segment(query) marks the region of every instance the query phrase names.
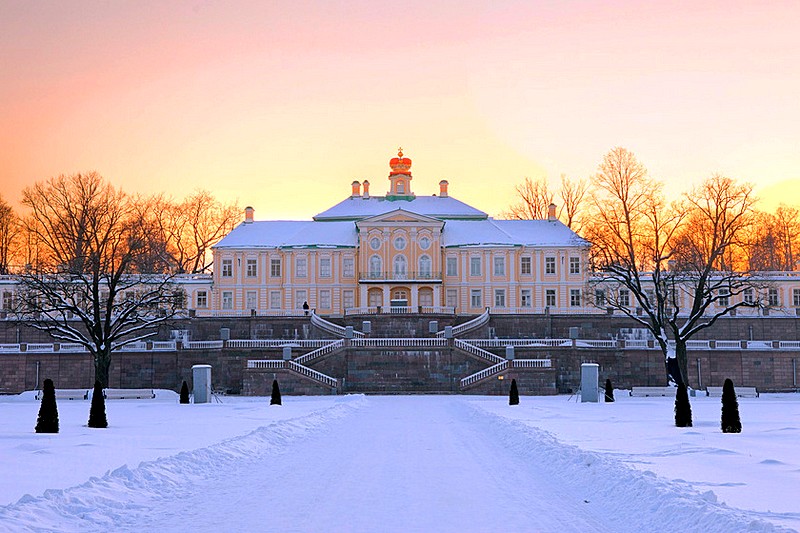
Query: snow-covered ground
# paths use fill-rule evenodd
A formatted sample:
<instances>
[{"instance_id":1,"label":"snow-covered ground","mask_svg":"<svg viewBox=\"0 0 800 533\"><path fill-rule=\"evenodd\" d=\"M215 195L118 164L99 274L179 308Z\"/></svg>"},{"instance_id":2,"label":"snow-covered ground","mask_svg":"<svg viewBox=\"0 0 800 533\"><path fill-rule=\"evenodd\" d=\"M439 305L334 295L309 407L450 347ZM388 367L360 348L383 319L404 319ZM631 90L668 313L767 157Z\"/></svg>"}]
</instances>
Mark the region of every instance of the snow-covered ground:
<instances>
[{"instance_id":1,"label":"snow-covered ground","mask_svg":"<svg viewBox=\"0 0 800 533\"><path fill-rule=\"evenodd\" d=\"M800 528L800 447L800 394L764 395L757 399L739 399L744 433L730 436L719 432L719 398L692 398L695 427L680 430L672 425L672 399L619 397L614 404L581 404L564 397L522 397L520 406L509 407L504 397L438 396L404 396L284 397L284 406L269 406L268 398L223 397L221 404L179 405L175 394L163 391L156 400L108 401L109 429L87 429L89 401L59 401L61 433L52 436L33 433L39 403L29 394L0 398L0 531L604 531L777 531Z\"/></svg>"}]
</instances>

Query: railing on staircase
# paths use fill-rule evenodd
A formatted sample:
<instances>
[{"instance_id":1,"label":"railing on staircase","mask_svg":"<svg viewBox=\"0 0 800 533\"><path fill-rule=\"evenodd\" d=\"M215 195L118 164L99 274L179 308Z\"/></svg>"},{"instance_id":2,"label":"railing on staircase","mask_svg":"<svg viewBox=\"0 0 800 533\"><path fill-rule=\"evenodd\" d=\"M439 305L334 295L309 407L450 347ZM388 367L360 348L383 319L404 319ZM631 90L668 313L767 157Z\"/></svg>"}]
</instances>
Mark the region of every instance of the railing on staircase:
<instances>
[{"instance_id":1,"label":"railing on staircase","mask_svg":"<svg viewBox=\"0 0 800 533\"><path fill-rule=\"evenodd\" d=\"M464 388L472 384L497 374L507 369L509 365L509 361L503 359L502 361L476 373L461 379L461 387Z\"/></svg>"},{"instance_id":2,"label":"railing on staircase","mask_svg":"<svg viewBox=\"0 0 800 533\"><path fill-rule=\"evenodd\" d=\"M338 380L332 377L317 371L291 360L247 360L247 369L262 369L273 370L286 369L309 378L321 384L334 388L338 388Z\"/></svg>"},{"instance_id":3,"label":"railing on staircase","mask_svg":"<svg viewBox=\"0 0 800 533\"><path fill-rule=\"evenodd\" d=\"M329 343L319 348L293 359L296 363L304 365L308 364L317 359L333 352L343 347L344 345L344 340L340 339Z\"/></svg>"},{"instance_id":4,"label":"railing on staircase","mask_svg":"<svg viewBox=\"0 0 800 533\"><path fill-rule=\"evenodd\" d=\"M332 377L290 360L291 361L285 361L287 369L303 375L330 387L334 388L338 388L338 381Z\"/></svg>"},{"instance_id":5,"label":"railing on staircase","mask_svg":"<svg viewBox=\"0 0 800 533\"><path fill-rule=\"evenodd\" d=\"M334 323L324 319L312 311L311 314L311 324L333 335L344 338L347 331L345 327ZM353 334L354 338L359 338L364 337L364 333L353 329Z\"/></svg>"},{"instance_id":6,"label":"railing on staircase","mask_svg":"<svg viewBox=\"0 0 800 533\"><path fill-rule=\"evenodd\" d=\"M454 339L454 346L459 349L476 356L494 365L498 364L503 361L505 361L505 359L488 351L468 343L459 339Z\"/></svg>"},{"instance_id":7,"label":"railing on staircase","mask_svg":"<svg viewBox=\"0 0 800 533\"><path fill-rule=\"evenodd\" d=\"M478 382L494 376L510 368L551 368L552 364L550 359L518 359L514 360L504 360L483 370L461 379L461 387L462 389Z\"/></svg>"},{"instance_id":8,"label":"railing on staircase","mask_svg":"<svg viewBox=\"0 0 800 533\"><path fill-rule=\"evenodd\" d=\"M490 320L489 308L485 308L487 309L480 315L468 321L453 327L452 332L453 336L456 337L478 328L486 324ZM446 329L436 333L436 337L444 337Z\"/></svg>"}]
</instances>

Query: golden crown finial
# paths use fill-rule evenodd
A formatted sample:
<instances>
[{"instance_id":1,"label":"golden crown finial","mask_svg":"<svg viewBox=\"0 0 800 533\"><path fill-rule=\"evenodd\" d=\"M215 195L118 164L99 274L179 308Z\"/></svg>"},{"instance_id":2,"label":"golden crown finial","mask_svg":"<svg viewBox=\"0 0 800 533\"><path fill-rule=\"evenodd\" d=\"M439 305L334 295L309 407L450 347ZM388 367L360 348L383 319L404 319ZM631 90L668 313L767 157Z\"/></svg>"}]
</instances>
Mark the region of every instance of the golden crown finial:
<instances>
[{"instance_id":1,"label":"golden crown finial","mask_svg":"<svg viewBox=\"0 0 800 533\"><path fill-rule=\"evenodd\" d=\"M398 157L403 157L403 151L402 147L399 147L398 150Z\"/></svg>"}]
</instances>

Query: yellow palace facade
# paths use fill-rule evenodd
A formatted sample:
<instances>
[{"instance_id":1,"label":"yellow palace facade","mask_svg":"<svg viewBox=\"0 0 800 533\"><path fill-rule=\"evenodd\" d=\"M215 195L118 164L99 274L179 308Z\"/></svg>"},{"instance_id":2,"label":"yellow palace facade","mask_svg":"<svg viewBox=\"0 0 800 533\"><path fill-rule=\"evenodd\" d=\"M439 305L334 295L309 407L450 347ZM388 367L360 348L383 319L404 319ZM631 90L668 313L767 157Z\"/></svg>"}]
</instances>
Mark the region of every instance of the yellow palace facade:
<instances>
[{"instance_id":1,"label":"yellow palace facade","mask_svg":"<svg viewBox=\"0 0 800 533\"><path fill-rule=\"evenodd\" d=\"M493 313L578 311L587 307L583 300L588 274L587 263L589 244L557 219L553 205L547 220L497 220L449 195L448 181L440 181L438 194L418 197L412 190L411 161L400 152L391 161L386 194L382 196L371 195L369 182L353 182L350 196L308 221L256 221L252 207L245 210L245 220L214 247L214 273L211 288L194 291L191 303L199 316L293 315L304 312L306 307L324 316L382 312L443 312L474 315L490 307Z\"/></svg>"}]
</instances>

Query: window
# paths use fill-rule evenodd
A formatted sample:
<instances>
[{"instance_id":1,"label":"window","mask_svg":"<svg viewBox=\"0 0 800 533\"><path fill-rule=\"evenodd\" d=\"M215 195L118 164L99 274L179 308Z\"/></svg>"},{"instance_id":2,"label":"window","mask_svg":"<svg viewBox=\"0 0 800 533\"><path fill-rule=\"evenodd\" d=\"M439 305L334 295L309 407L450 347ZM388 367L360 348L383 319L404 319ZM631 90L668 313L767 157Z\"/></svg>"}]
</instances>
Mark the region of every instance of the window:
<instances>
[{"instance_id":1,"label":"window","mask_svg":"<svg viewBox=\"0 0 800 533\"><path fill-rule=\"evenodd\" d=\"M246 309L257 309L257 291L247 291L246 294L246 306L245 304Z\"/></svg>"},{"instance_id":2,"label":"window","mask_svg":"<svg viewBox=\"0 0 800 533\"><path fill-rule=\"evenodd\" d=\"M545 273L548 274L555 274L556 272L556 264L555 257L546 257L545 260Z\"/></svg>"},{"instance_id":3,"label":"window","mask_svg":"<svg viewBox=\"0 0 800 533\"><path fill-rule=\"evenodd\" d=\"M303 278L307 277L307 261L306 257L297 257L295 264L295 276L299 278Z\"/></svg>"},{"instance_id":4,"label":"window","mask_svg":"<svg viewBox=\"0 0 800 533\"><path fill-rule=\"evenodd\" d=\"M232 291L222 291L222 308L225 310L229 310L233 309L233 295Z\"/></svg>"},{"instance_id":5,"label":"window","mask_svg":"<svg viewBox=\"0 0 800 533\"><path fill-rule=\"evenodd\" d=\"M321 290L319 294L320 298L319 297L319 302L320 308L325 309L331 309L331 290Z\"/></svg>"},{"instance_id":6,"label":"window","mask_svg":"<svg viewBox=\"0 0 800 533\"><path fill-rule=\"evenodd\" d=\"M482 297L480 289L472 289L470 292L470 303L472 308L478 308L482 307Z\"/></svg>"},{"instance_id":7,"label":"window","mask_svg":"<svg viewBox=\"0 0 800 533\"><path fill-rule=\"evenodd\" d=\"M506 293L505 289L496 289L494 292L494 307L505 307L506 303Z\"/></svg>"},{"instance_id":8,"label":"window","mask_svg":"<svg viewBox=\"0 0 800 533\"><path fill-rule=\"evenodd\" d=\"M431 242L429 238L426 236L424 236L419 239L419 247L423 250L427 250L430 246Z\"/></svg>"},{"instance_id":9,"label":"window","mask_svg":"<svg viewBox=\"0 0 800 533\"><path fill-rule=\"evenodd\" d=\"M556 291L553 289L547 289L545 292L545 305L549 307L556 307Z\"/></svg>"},{"instance_id":10,"label":"window","mask_svg":"<svg viewBox=\"0 0 800 533\"><path fill-rule=\"evenodd\" d=\"M793 292L793 306L796 307L800 307L800 289L794 287Z\"/></svg>"},{"instance_id":11,"label":"window","mask_svg":"<svg viewBox=\"0 0 800 533\"><path fill-rule=\"evenodd\" d=\"M368 294L368 305L371 307L383 306L383 292L379 289L375 290L370 290Z\"/></svg>"},{"instance_id":12,"label":"window","mask_svg":"<svg viewBox=\"0 0 800 533\"><path fill-rule=\"evenodd\" d=\"M458 262L457 257L448 256L446 259L446 276L457 276L458 269L457 266Z\"/></svg>"},{"instance_id":13,"label":"window","mask_svg":"<svg viewBox=\"0 0 800 533\"><path fill-rule=\"evenodd\" d=\"M246 277L257 277L257 259L246 259Z\"/></svg>"},{"instance_id":14,"label":"window","mask_svg":"<svg viewBox=\"0 0 800 533\"><path fill-rule=\"evenodd\" d=\"M419 277L423 279L427 279L431 278L432 274L432 261L430 257L426 255L424 255L419 258Z\"/></svg>"},{"instance_id":15,"label":"window","mask_svg":"<svg viewBox=\"0 0 800 533\"><path fill-rule=\"evenodd\" d=\"M404 182L402 181L397 181L397 187L396 185L397 195L401 195L405 194L405 189Z\"/></svg>"},{"instance_id":16,"label":"window","mask_svg":"<svg viewBox=\"0 0 800 533\"><path fill-rule=\"evenodd\" d=\"M306 290L297 290L295 293L295 300L294 304L295 309L301 309L304 303L307 303L308 298Z\"/></svg>"},{"instance_id":17,"label":"window","mask_svg":"<svg viewBox=\"0 0 800 533\"><path fill-rule=\"evenodd\" d=\"M570 306L575 307L579 307L581 304L581 293L580 289L570 289Z\"/></svg>"},{"instance_id":18,"label":"window","mask_svg":"<svg viewBox=\"0 0 800 533\"><path fill-rule=\"evenodd\" d=\"M532 293L531 289L521 289L521 298L520 303L521 307L525 307L528 308L532 307Z\"/></svg>"},{"instance_id":19,"label":"window","mask_svg":"<svg viewBox=\"0 0 800 533\"><path fill-rule=\"evenodd\" d=\"M270 309L282 309L282 304L281 291L275 290L270 292Z\"/></svg>"},{"instance_id":20,"label":"window","mask_svg":"<svg viewBox=\"0 0 800 533\"><path fill-rule=\"evenodd\" d=\"M396 279L405 279L407 272L407 262L405 256L401 255L397 255L394 259L393 264L393 274Z\"/></svg>"},{"instance_id":21,"label":"window","mask_svg":"<svg viewBox=\"0 0 800 533\"><path fill-rule=\"evenodd\" d=\"M729 304L729 300L730 292L728 288L721 288L719 291L718 306L723 307L727 307Z\"/></svg>"},{"instance_id":22,"label":"window","mask_svg":"<svg viewBox=\"0 0 800 533\"><path fill-rule=\"evenodd\" d=\"M342 294L343 304L343 308L347 309L355 307L354 300L354 290L344 290Z\"/></svg>"},{"instance_id":23,"label":"window","mask_svg":"<svg viewBox=\"0 0 800 533\"><path fill-rule=\"evenodd\" d=\"M377 237L372 237L370 240L370 246L373 250L377 250L380 248L381 244L381 240Z\"/></svg>"},{"instance_id":24,"label":"window","mask_svg":"<svg viewBox=\"0 0 800 533\"><path fill-rule=\"evenodd\" d=\"M281 258L272 258L270 261L270 277L281 277Z\"/></svg>"},{"instance_id":25,"label":"window","mask_svg":"<svg viewBox=\"0 0 800 533\"><path fill-rule=\"evenodd\" d=\"M771 306L779 306L778 292L777 288L769 288L768 291L768 305Z\"/></svg>"},{"instance_id":26,"label":"window","mask_svg":"<svg viewBox=\"0 0 800 533\"><path fill-rule=\"evenodd\" d=\"M343 277L354 277L354 257L343 257Z\"/></svg>"},{"instance_id":27,"label":"window","mask_svg":"<svg viewBox=\"0 0 800 533\"><path fill-rule=\"evenodd\" d=\"M331 277L331 257L321 257L319 263L319 274L321 278L327 278Z\"/></svg>"},{"instance_id":28,"label":"window","mask_svg":"<svg viewBox=\"0 0 800 533\"><path fill-rule=\"evenodd\" d=\"M406 241L404 237L400 236L399 236L394 239L394 246L396 250L404 250L406 247Z\"/></svg>"},{"instance_id":29,"label":"window","mask_svg":"<svg viewBox=\"0 0 800 533\"><path fill-rule=\"evenodd\" d=\"M750 304L754 303L754 290L751 288L746 288L743 292L743 301L746 303Z\"/></svg>"},{"instance_id":30,"label":"window","mask_svg":"<svg viewBox=\"0 0 800 533\"><path fill-rule=\"evenodd\" d=\"M630 291L627 289L619 289L619 305L625 307L630 306Z\"/></svg>"},{"instance_id":31,"label":"window","mask_svg":"<svg viewBox=\"0 0 800 533\"><path fill-rule=\"evenodd\" d=\"M605 290L601 289L596 289L595 292L595 304L596 306L601 307L605 306L606 302L605 294Z\"/></svg>"},{"instance_id":32,"label":"window","mask_svg":"<svg viewBox=\"0 0 800 533\"><path fill-rule=\"evenodd\" d=\"M221 272L222 277L232 277L232 259L223 259L222 262L222 274Z\"/></svg>"},{"instance_id":33,"label":"window","mask_svg":"<svg viewBox=\"0 0 800 533\"><path fill-rule=\"evenodd\" d=\"M185 309L186 307L186 292L182 289L178 289L173 291L172 296L173 305L178 308Z\"/></svg>"},{"instance_id":34,"label":"window","mask_svg":"<svg viewBox=\"0 0 800 533\"><path fill-rule=\"evenodd\" d=\"M532 257L528 256L521 257L520 270L520 274L525 275L532 275Z\"/></svg>"},{"instance_id":35,"label":"window","mask_svg":"<svg viewBox=\"0 0 800 533\"><path fill-rule=\"evenodd\" d=\"M505 256L494 256L493 260L494 270L494 276L505 276Z\"/></svg>"},{"instance_id":36,"label":"window","mask_svg":"<svg viewBox=\"0 0 800 533\"><path fill-rule=\"evenodd\" d=\"M2 310L11 310L13 306L13 296L12 292L8 291L4 291L2 299Z\"/></svg>"},{"instance_id":37,"label":"window","mask_svg":"<svg viewBox=\"0 0 800 533\"><path fill-rule=\"evenodd\" d=\"M578 257L570 257L569 260L569 273L572 274L580 274L580 258Z\"/></svg>"},{"instance_id":38,"label":"window","mask_svg":"<svg viewBox=\"0 0 800 533\"><path fill-rule=\"evenodd\" d=\"M470 257L470 276L481 276L481 258L476 256L472 256L474 257Z\"/></svg>"},{"instance_id":39,"label":"window","mask_svg":"<svg viewBox=\"0 0 800 533\"><path fill-rule=\"evenodd\" d=\"M458 293L457 289L446 289L446 306L449 307L456 308L458 305Z\"/></svg>"},{"instance_id":40,"label":"window","mask_svg":"<svg viewBox=\"0 0 800 533\"><path fill-rule=\"evenodd\" d=\"M433 292L429 289L421 289L419 293L419 305L428 307L433 306Z\"/></svg>"},{"instance_id":41,"label":"window","mask_svg":"<svg viewBox=\"0 0 800 533\"><path fill-rule=\"evenodd\" d=\"M208 308L208 298L207 291L198 291L196 294L196 308ZM4 302L5 304L5 297Z\"/></svg>"},{"instance_id":42,"label":"window","mask_svg":"<svg viewBox=\"0 0 800 533\"><path fill-rule=\"evenodd\" d=\"M381 277L382 265L382 261L380 257L374 254L369 261L369 277L374 279Z\"/></svg>"}]
</instances>

